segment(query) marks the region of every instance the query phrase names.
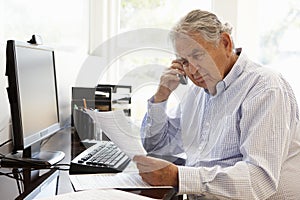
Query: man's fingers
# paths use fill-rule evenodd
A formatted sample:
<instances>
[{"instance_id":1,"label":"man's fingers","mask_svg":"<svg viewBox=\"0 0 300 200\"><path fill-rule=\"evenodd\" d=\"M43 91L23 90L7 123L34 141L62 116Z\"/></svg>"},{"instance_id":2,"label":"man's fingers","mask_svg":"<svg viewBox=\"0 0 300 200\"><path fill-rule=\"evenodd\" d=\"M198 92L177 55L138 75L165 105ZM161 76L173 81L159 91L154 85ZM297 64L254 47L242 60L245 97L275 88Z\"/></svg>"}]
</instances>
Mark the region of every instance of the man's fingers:
<instances>
[{"instance_id":1,"label":"man's fingers","mask_svg":"<svg viewBox=\"0 0 300 200\"><path fill-rule=\"evenodd\" d=\"M171 68L176 69L182 71L184 71L183 65L184 66L186 61L182 60L173 60L172 63Z\"/></svg>"},{"instance_id":2,"label":"man's fingers","mask_svg":"<svg viewBox=\"0 0 300 200\"><path fill-rule=\"evenodd\" d=\"M147 156L140 155L136 155L133 157L133 161L139 163L141 163L147 161Z\"/></svg>"},{"instance_id":3,"label":"man's fingers","mask_svg":"<svg viewBox=\"0 0 300 200\"><path fill-rule=\"evenodd\" d=\"M132 159L136 162L137 169L138 168L141 173L150 172L156 171L164 168L168 166L170 163L164 160L148 156L136 156Z\"/></svg>"},{"instance_id":4,"label":"man's fingers","mask_svg":"<svg viewBox=\"0 0 300 200\"><path fill-rule=\"evenodd\" d=\"M135 157L134 155L133 161L137 162L137 163L152 164L154 163L152 162L155 162L154 158L152 157L140 155L136 155Z\"/></svg>"},{"instance_id":5,"label":"man's fingers","mask_svg":"<svg viewBox=\"0 0 300 200\"><path fill-rule=\"evenodd\" d=\"M143 165L138 163L137 165L137 169L138 168L140 173L144 174L148 174L147 173L155 171L156 170L152 167L148 165Z\"/></svg>"}]
</instances>

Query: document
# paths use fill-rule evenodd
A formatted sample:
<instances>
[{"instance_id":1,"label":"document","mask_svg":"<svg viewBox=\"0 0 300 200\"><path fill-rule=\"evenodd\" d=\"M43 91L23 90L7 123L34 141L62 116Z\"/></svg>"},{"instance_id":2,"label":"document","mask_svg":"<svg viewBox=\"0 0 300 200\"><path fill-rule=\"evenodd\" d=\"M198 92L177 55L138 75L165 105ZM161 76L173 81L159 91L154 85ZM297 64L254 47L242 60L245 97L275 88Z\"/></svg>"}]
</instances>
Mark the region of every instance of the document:
<instances>
[{"instance_id":1,"label":"document","mask_svg":"<svg viewBox=\"0 0 300 200\"><path fill-rule=\"evenodd\" d=\"M107 174L91 174L73 175L69 175L70 179L75 190L77 191L93 189L101 189L118 188L122 189L131 188L140 188L138 189L147 188L171 188L171 186L152 186L143 181L141 177L140 177L138 173L111 173Z\"/></svg>"},{"instance_id":2,"label":"document","mask_svg":"<svg viewBox=\"0 0 300 200\"><path fill-rule=\"evenodd\" d=\"M119 199L126 200L155 200L152 198L143 196L119 190L113 189L108 189L106 190L91 190L76 192L63 194L52 197L40 199L38 200L80 200L84 199L91 200L108 200L106 199L113 200L121 200Z\"/></svg>"},{"instance_id":3,"label":"document","mask_svg":"<svg viewBox=\"0 0 300 200\"><path fill-rule=\"evenodd\" d=\"M147 153L142 144L140 135L139 128L132 123L130 121L125 115L122 110L102 112L95 111L86 109L86 111L90 116L96 123L97 127L103 130L106 135L129 157L132 159L135 155L146 155Z\"/></svg>"}]
</instances>

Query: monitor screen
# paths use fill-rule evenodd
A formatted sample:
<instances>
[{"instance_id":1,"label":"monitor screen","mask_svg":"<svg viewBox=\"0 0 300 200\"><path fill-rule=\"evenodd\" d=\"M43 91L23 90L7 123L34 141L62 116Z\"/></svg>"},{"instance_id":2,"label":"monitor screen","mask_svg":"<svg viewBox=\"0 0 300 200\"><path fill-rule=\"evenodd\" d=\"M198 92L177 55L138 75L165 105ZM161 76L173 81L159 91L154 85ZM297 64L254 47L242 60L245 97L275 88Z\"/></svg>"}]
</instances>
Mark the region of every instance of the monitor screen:
<instances>
[{"instance_id":1,"label":"monitor screen","mask_svg":"<svg viewBox=\"0 0 300 200\"><path fill-rule=\"evenodd\" d=\"M51 48L24 43L11 40L7 42L7 59L6 74L8 77L9 82L8 93L11 109L12 124L13 128L12 135L14 150L23 150L31 145L40 141L56 132L60 129L59 120L57 90L54 52Z\"/></svg>"}]
</instances>

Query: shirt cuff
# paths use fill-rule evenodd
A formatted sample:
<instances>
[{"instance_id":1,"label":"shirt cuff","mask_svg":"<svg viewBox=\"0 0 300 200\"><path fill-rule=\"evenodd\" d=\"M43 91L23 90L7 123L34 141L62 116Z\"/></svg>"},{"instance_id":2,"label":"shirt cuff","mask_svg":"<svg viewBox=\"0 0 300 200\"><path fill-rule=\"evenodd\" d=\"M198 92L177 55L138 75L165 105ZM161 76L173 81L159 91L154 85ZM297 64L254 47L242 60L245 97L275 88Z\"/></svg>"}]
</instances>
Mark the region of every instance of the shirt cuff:
<instances>
[{"instance_id":1,"label":"shirt cuff","mask_svg":"<svg viewBox=\"0 0 300 200\"><path fill-rule=\"evenodd\" d=\"M162 102L158 103L153 103L154 101L154 97L151 97L148 101L148 110L147 108L148 117L152 118L151 119L151 121L158 122L164 122L167 117L166 113L167 101Z\"/></svg>"},{"instance_id":2,"label":"shirt cuff","mask_svg":"<svg viewBox=\"0 0 300 200\"><path fill-rule=\"evenodd\" d=\"M180 166L178 166L178 176L179 182L178 193L179 195L186 194L201 194L204 192L205 192L203 188L204 188L203 183L202 185L200 173L198 169L194 167Z\"/></svg>"}]
</instances>

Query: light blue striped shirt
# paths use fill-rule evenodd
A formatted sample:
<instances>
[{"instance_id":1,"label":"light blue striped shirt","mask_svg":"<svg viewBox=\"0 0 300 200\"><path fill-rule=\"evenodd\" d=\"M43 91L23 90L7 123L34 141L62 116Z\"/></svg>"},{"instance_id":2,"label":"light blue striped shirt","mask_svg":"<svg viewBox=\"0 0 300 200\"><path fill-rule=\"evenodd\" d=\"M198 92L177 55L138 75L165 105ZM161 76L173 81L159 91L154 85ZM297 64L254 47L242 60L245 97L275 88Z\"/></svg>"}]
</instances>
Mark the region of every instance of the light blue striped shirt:
<instances>
[{"instance_id":1,"label":"light blue striped shirt","mask_svg":"<svg viewBox=\"0 0 300 200\"><path fill-rule=\"evenodd\" d=\"M202 88L192 85L174 112L167 114L166 108L167 102L153 103L153 97L148 101L148 109L141 128L141 134L145 149L149 152L159 154L176 154L184 152L187 157L186 166L179 166L179 194L192 194L196 195L211 194L224 198L235 199L300 199L300 133L297 129L299 118L298 107L292 90L289 85L280 74L257 64L249 60L242 51L237 61L227 76L216 85L217 93L213 97Z\"/></svg>"}]
</instances>

